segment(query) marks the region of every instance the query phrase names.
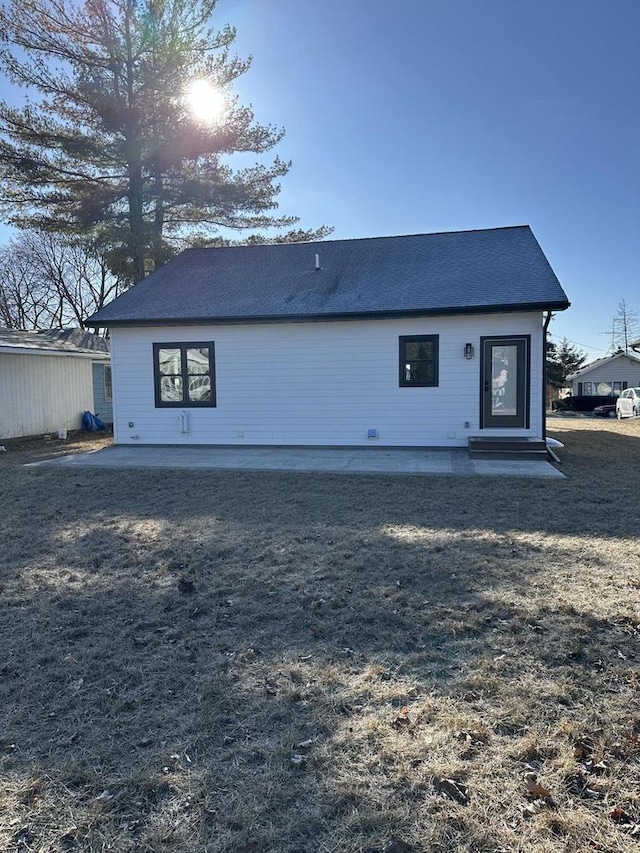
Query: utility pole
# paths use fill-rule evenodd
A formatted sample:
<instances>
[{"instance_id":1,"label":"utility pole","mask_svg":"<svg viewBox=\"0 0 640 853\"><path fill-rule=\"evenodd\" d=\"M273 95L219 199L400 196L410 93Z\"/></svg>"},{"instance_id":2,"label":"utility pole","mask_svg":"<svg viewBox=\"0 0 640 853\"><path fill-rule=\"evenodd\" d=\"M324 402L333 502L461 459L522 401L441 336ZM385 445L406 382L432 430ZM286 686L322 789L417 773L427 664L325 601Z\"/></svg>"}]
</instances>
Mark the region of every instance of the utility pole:
<instances>
[{"instance_id":1,"label":"utility pole","mask_svg":"<svg viewBox=\"0 0 640 853\"><path fill-rule=\"evenodd\" d=\"M637 312L628 307L624 299L619 302L617 315L612 319L611 332L604 332L611 335L611 352L621 351L628 353L630 349L630 342L636 338L640 332L640 325Z\"/></svg>"}]
</instances>

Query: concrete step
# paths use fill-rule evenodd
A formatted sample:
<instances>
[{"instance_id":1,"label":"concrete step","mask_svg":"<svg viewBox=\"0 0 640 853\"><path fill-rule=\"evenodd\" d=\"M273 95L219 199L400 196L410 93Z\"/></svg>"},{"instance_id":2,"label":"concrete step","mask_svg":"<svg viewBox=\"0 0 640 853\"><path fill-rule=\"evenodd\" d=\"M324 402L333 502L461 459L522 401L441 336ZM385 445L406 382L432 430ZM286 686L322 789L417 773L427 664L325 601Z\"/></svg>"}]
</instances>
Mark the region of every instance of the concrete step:
<instances>
[{"instance_id":1,"label":"concrete step","mask_svg":"<svg viewBox=\"0 0 640 853\"><path fill-rule=\"evenodd\" d=\"M528 452L535 451L546 452L546 444L544 440L525 437L484 437L476 436L469 438L468 445L470 451L495 452Z\"/></svg>"},{"instance_id":2,"label":"concrete step","mask_svg":"<svg viewBox=\"0 0 640 853\"><path fill-rule=\"evenodd\" d=\"M492 437L477 436L469 438L468 446L471 458L480 459L527 460L534 460L547 461L549 458L545 441L539 439L524 437Z\"/></svg>"},{"instance_id":3,"label":"concrete step","mask_svg":"<svg viewBox=\"0 0 640 853\"><path fill-rule=\"evenodd\" d=\"M527 450L523 449L518 451L498 450L470 450L469 454L472 459L530 461L534 460L541 461L550 461L550 458L546 450Z\"/></svg>"}]
</instances>

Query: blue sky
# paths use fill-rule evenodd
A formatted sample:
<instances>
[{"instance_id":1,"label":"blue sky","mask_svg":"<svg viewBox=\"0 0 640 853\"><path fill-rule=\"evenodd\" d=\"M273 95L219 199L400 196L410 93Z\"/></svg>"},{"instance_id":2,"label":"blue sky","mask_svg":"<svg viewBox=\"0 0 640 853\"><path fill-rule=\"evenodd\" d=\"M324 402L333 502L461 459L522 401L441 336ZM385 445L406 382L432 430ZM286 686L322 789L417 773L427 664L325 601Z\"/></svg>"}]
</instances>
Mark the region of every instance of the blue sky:
<instances>
[{"instance_id":1,"label":"blue sky","mask_svg":"<svg viewBox=\"0 0 640 853\"><path fill-rule=\"evenodd\" d=\"M570 298L573 307L555 318L551 331L578 343L594 357L604 355L609 345L608 331L621 298L640 313L640 2L635 0L301 0L218 0L217 24L231 23L238 28L237 53L254 56L252 68L234 87L243 102L251 102L259 121L286 127L287 134L276 153L294 163L283 183L281 210L301 216L302 226L333 225L335 238L398 234L530 224Z\"/></svg>"},{"instance_id":2,"label":"blue sky","mask_svg":"<svg viewBox=\"0 0 640 853\"><path fill-rule=\"evenodd\" d=\"M640 2L633 0L394 0L219 0L218 20L238 27L237 51L254 57L252 69L236 84L236 91L254 107L258 119L286 127L287 135L277 151L294 162L281 191L281 209L300 215L304 225L332 224L337 238L530 224L569 296L573 307L553 320L552 333L580 343L594 357L606 354L611 320L621 299L640 312Z\"/></svg>"}]
</instances>

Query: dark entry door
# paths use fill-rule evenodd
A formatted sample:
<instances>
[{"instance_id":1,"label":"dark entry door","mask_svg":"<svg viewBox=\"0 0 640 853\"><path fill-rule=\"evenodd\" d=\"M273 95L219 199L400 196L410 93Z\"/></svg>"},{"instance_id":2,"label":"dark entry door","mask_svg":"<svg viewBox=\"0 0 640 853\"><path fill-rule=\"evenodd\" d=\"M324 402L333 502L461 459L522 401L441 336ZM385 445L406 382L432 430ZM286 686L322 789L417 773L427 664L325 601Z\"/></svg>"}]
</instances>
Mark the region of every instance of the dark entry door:
<instances>
[{"instance_id":1,"label":"dark entry door","mask_svg":"<svg viewBox=\"0 0 640 853\"><path fill-rule=\"evenodd\" d=\"M481 337L481 427L486 428L525 428L529 426L530 349L530 336L519 336L515 337Z\"/></svg>"}]
</instances>

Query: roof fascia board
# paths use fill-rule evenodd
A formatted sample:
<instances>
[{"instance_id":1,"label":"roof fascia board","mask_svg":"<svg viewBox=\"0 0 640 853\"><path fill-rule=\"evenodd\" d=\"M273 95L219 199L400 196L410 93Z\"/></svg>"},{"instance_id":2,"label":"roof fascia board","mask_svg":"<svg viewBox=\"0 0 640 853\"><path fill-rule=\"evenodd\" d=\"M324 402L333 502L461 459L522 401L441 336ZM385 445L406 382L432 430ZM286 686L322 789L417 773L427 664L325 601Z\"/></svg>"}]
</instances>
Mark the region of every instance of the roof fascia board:
<instances>
[{"instance_id":1,"label":"roof fascia board","mask_svg":"<svg viewBox=\"0 0 640 853\"><path fill-rule=\"evenodd\" d=\"M379 320L418 317L447 316L479 314L534 312L547 310L556 311L566 310L571 304L565 301L553 303L525 303L504 305L474 306L455 308L377 312L358 312L335 314L316 314L284 316L280 315L219 317L167 318L128 319L95 321L92 317L85 320L83 325L95 328L106 328L118 326L158 326L181 325L231 325L254 324L297 323L360 320Z\"/></svg>"},{"instance_id":2,"label":"roof fascia board","mask_svg":"<svg viewBox=\"0 0 640 853\"><path fill-rule=\"evenodd\" d=\"M60 357L82 358L94 360L109 360L111 354L99 351L93 352L80 351L76 352L45 349L41 349L22 347L16 347L0 344L0 355L4 354L11 355L32 355Z\"/></svg>"}]
</instances>

